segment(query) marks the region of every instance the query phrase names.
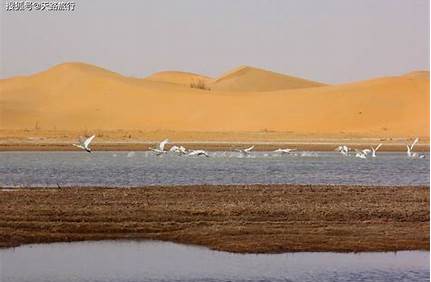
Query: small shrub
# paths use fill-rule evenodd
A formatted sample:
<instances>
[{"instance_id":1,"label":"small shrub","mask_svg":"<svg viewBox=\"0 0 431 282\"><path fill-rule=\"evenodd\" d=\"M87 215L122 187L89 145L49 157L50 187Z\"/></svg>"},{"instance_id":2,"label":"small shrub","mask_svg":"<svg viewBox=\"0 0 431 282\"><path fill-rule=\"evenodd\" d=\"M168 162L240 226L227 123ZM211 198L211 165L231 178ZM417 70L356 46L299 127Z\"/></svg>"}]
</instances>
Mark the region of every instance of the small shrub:
<instances>
[{"instance_id":1,"label":"small shrub","mask_svg":"<svg viewBox=\"0 0 431 282\"><path fill-rule=\"evenodd\" d=\"M198 79L200 80L194 81L191 83L190 82L190 87L193 88L199 89L206 90L210 91L211 89L206 85L205 81Z\"/></svg>"}]
</instances>

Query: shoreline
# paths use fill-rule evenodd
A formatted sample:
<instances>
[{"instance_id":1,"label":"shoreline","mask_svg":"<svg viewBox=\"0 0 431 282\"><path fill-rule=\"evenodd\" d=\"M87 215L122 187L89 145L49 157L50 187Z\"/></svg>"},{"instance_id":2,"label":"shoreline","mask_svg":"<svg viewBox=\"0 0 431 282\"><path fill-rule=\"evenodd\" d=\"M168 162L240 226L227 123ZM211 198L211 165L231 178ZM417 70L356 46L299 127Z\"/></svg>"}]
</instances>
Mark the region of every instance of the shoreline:
<instances>
[{"instance_id":1,"label":"shoreline","mask_svg":"<svg viewBox=\"0 0 431 282\"><path fill-rule=\"evenodd\" d=\"M321 133L311 134L291 132L262 131L238 132L231 131L223 132L178 131L166 130L151 131L131 130L104 130L100 129L84 130L13 129L0 129L0 151L79 151L71 144L77 142L80 136L89 136L96 133L96 137L92 144L94 151L148 151L149 147L157 146L162 140L169 139L168 148L173 145L182 145L189 149L202 149L210 151L230 151L236 149L244 148L255 145L255 151L272 151L279 148L295 148L300 151L333 151L340 145L346 145L355 149L362 149L383 144L379 151L406 152L406 144L411 144L416 137L420 138L414 149L417 152L426 152L430 150L429 137L425 136L413 136L409 134L402 136L392 136L387 133L379 135L371 134L369 136L350 133L326 134Z\"/></svg>"},{"instance_id":2,"label":"shoreline","mask_svg":"<svg viewBox=\"0 0 431 282\"><path fill-rule=\"evenodd\" d=\"M363 252L412 250L429 250L429 186L408 187L300 185L201 185L168 187L152 186L142 188L26 188L0 189L0 246L4 248L36 243L107 240L157 240L203 246L216 250L240 253L271 253L308 251Z\"/></svg>"},{"instance_id":3,"label":"shoreline","mask_svg":"<svg viewBox=\"0 0 431 282\"><path fill-rule=\"evenodd\" d=\"M286 148L284 147L294 148L298 151L314 151L333 152L340 144L344 144L355 149L362 149L370 147L369 143L347 142L341 143L309 143L287 142L273 143L251 142L189 142L176 142L171 144L183 145L188 149L201 149L209 151L232 151L250 146L255 145L254 151L273 151L279 148ZM69 143L8 143L10 144L0 143L0 152L17 151L79 151L81 150L71 145L72 141ZM155 142L135 143L127 143L129 142L117 143L106 142L104 143L96 143L91 147L95 151L149 151L149 147L157 145ZM379 152L405 152L405 144L384 144L379 150ZM430 146L426 144L420 144L415 146L415 152L430 152Z\"/></svg>"}]
</instances>

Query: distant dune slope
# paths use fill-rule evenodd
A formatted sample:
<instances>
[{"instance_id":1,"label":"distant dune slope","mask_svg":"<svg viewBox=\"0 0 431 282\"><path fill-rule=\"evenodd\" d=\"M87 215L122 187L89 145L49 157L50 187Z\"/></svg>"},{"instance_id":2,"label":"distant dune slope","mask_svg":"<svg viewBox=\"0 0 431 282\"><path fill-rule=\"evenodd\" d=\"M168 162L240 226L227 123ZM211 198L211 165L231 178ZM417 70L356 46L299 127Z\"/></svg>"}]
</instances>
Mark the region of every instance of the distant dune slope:
<instances>
[{"instance_id":1,"label":"distant dune slope","mask_svg":"<svg viewBox=\"0 0 431 282\"><path fill-rule=\"evenodd\" d=\"M209 81L213 80L209 77L202 75L187 72L173 71L165 71L161 72L158 72L151 75L145 78L147 80L172 83L183 85L189 87L192 83L196 83L200 81L202 81L205 83L211 82Z\"/></svg>"},{"instance_id":2,"label":"distant dune slope","mask_svg":"<svg viewBox=\"0 0 431 282\"><path fill-rule=\"evenodd\" d=\"M325 84L282 74L247 66L243 66L233 70L213 81L210 84L211 89L215 90L228 91L271 91L285 89L294 89L324 86Z\"/></svg>"},{"instance_id":3,"label":"distant dune slope","mask_svg":"<svg viewBox=\"0 0 431 282\"><path fill-rule=\"evenodd\" d=\"M95 129L137 129L144 130L213 131L281 131L301 134L328 135L350 134L357 136L429 136L429 72L417 72L397 77L388 77L340 85L263 92L205 91L176 84L142 79L128 78L106 70L85 64L70 63L60 65L41 73L26 77L20 77L0 80L0 129L23 129L28 128L88 130Z\"/></svg>"}]
</instances>

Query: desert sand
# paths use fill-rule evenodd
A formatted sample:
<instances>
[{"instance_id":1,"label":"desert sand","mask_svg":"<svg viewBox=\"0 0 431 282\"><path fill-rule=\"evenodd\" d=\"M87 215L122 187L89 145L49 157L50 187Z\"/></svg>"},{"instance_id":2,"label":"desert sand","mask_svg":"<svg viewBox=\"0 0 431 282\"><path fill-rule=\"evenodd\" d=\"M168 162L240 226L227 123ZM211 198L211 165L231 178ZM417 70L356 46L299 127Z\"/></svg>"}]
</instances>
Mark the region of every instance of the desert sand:
<instances>
[{"instance_id":1,"label":"desert sand","mask_svg":"<svg viewBox=\"0 0 431 282\"><path fill-rule=\"evenodd\" d=\"M98 188L26 189L0 189L0 247L16 246L21 244L66 241L114 239L153 239L208 246L213 249L236 252L266 253L292 251L337 251L341 252L364 251L429 250L429 187L374 187L340 186L248 185L235 186L208 186L127 188L109 189Z\"/></svg>"},{"instance_id":2,"label":"desert sand","mask_svg":"<svg viewBox=\"0 0 431 282\"><path fill-rule=\"evenodd\" d=\"M211 89L219 91L264 92L279 90L297 89L324 86L325 84L282 74L247 66L241 66L231 71L212 81L208 82Z\"/></svg>"},{"instance_id":3,"label":"desert sand","mask_svg":"<svg viewBox=\"0 0 431 282\"><path fill-rule=\"evenodd\" d=\"M205 76L197 74L187 72L175 71L165 71L161 72L155 73L145 78L146 80L179 84L188 87L193 83L195 83L199 81L201 81L207 84L212 80L210 77Z\"/></svg>"},{"instance_id":4,"label":"desert sand","mask_svg":"<svg viewBox=\"0 0 431 282\"><path fill-rule=\"evenodd\" d=\"M377 78L365 81L335 85L328 85L250 67L241 67L217 78L210 78L202 75L180 72L162 72L146 78L127 77L95 66L81 63L65 63L33 75L0 80L0 128L3 132L33 130L65 130L85 132L118 130L152 132L160 131L209 133L209 140L215 140L220 132L240 134L259 133L279 133L316 138L323 136L386 138L410 138L418 136L428 138L429 134L429 71L414 72L399 76ZM202 80L211 90L191 88L190 81Z\"/></svg>"}]
</instances>

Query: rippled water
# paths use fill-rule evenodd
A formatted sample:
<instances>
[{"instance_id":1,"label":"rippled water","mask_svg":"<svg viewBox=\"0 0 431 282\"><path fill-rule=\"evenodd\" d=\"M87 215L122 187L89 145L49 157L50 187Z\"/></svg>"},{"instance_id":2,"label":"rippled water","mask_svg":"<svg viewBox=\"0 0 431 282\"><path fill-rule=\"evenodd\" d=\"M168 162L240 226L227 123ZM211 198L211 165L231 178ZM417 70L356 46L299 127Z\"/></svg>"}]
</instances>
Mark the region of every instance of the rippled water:
<instances>
[{"instance_id":1,"label":"rippled water","mask_svg":"<svg viewBox=\"0 0 431 282\"><path fill-rule=\"evenodd\" d=\"M130 241L104 241L95 242L60 243L22 246L17 248L0 250L1 266L1 282L18 281L55 281L59 282L68 281L175 281L314 281L429 281L429 252L421 251L405 251L393 253L312 253L259 254L236 254L213 251L205 248L188 246L165 242L149 241L134 242Z\"/></svg>"},{"instance_id":2,"label":"rippled water","mask_svg":"<svg viewBox=\"0 0 431 282\"><path fill-rule=\"evenodd\" d=\"M377 158L360 159L352 157L345 157L335 152L309 152L292 155L282 155L266 152L257 152L245 157L238 153L228 152L212 152L209 158L180 156L169 154L158 157L150 152L95 152L90 154L83 152L1 152L0 157L0 186L57 186L57 182L61 186L125 186L203 184L252 184L256 183L273 184L340 184L373 185L429 185L429 154L423 159L408 159L405 153L379 153Z\"/></svg>"}]
</instances>

